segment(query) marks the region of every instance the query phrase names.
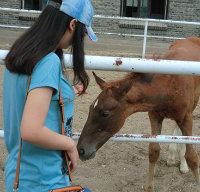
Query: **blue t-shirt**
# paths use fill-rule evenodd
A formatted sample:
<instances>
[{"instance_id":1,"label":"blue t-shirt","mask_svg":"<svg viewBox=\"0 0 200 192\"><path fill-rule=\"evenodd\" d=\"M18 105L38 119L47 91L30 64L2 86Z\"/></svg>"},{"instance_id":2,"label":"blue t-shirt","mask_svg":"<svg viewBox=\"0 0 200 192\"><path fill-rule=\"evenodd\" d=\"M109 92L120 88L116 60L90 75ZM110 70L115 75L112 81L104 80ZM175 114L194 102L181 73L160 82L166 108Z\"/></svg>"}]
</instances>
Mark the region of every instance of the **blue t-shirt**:
<instances>
[{"instance_id":1,"label":"blue t-shirt","mask_svg":"<svg viewBox=\"0 0 200 192\"><path fill-rule=\"evenodd\" d=\"M62 151L50 150L38 147L22 140L22 149L19 180L19 192L45 192L57 188L65 187L69 185L69 178L67 174L67 170ZM8 152L5 168L5 175L6 191L11 192L13 188L16 170L19 146L20 138L20 127L25 101L26 89L28 77L27 75L21 75L14 73L10 73L6 68L4 72L3 95L3 116L4 124L5 142ZM72 125L74 100L75 94L72 87L62 74L60 59L54 52L50 53L38 62L33 71L30 84L29 91L38 87L51 87L55 90L51 100L48 113L44 125L50 129L58 133L61 133L61 119L59 105L59 86L61 87L63 99L64 99L65 117L65 131L66 135L71 136L72 130L71 132Z\"/></svg>"}]
</instances>

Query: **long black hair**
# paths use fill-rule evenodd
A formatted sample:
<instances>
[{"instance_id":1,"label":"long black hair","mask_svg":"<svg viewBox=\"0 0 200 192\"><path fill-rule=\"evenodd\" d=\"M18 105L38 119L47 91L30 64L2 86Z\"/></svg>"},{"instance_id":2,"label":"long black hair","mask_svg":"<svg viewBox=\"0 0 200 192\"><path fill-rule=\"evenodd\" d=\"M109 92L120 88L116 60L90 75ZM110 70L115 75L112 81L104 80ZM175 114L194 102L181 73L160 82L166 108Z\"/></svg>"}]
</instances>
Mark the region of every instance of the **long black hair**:
<instances>
[{"instance_id":1,"label":"long black hair","mask_svg":"<svg viewBox=\"0 0 200 192\"><path fill-rule=\"evenodd\" d=\"M69 27L70 22L73 18L67 15L58 9L52 6L48 5L40 15L37 20L32 27L23 34L20 38L15 41L5 59L5 64L8 70L15 73L31 75L34 68L38 61L40 60L49 53L55 50L68 27ZM73 39L72 46L73 61L74 81L75 84L81 82L84 88L82 93L84 93L89 83L89 78L84 68L84 43L85 29L85 25L77 21ZM63 56L63 52L61 49L57 49L55 52L59 57L62 61ZM53 0L56 2L61 3L61 0Z\"/></svg>"}]
</instances>

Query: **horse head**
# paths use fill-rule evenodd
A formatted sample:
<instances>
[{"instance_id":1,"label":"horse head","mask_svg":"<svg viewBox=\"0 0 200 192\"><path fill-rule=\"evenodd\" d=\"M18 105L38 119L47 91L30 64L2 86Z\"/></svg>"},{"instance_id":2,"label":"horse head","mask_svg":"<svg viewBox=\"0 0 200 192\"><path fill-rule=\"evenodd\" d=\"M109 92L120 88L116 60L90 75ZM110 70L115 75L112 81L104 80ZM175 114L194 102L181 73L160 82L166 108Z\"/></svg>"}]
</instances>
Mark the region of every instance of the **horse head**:
<instances>
[{"instance_id":1,"label":"horse head","mask_svg":"<svg viewBox=\"0 0 200 192\"><path fill-rule=\"evenodd\" d=\"M132 81L128 81L124 83L111 83L113 82L108 83L103 80L94 73L93 74L97 83L100 87L102 91L94 101L90 105L88 118L83 129L77 146L79 154L81 160L86 160L90 159L94 157L97 150L116 133L121 129L125 121L126 117L125 112L127 103L126 98L126 94L130 89L132 85Z\"/></svg>"}]
</instances>

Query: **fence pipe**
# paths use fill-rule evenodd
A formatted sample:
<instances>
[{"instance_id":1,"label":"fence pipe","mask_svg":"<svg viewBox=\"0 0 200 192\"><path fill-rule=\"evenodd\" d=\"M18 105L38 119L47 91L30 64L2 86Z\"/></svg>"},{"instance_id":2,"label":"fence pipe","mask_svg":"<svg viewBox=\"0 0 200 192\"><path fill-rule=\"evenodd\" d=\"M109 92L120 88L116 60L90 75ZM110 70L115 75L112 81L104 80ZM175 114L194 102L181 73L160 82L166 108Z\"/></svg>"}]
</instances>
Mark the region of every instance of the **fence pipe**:
<instances>
[{"instance_id":1,"label":"fence pipe","mask_svg":"<svg viewBox=\"0 0 200 192\"><path fill-rule=\"evenodd\" d=\"M110 19L121 20L139 21L143 21L143 22L147 21L150 22L165 23L172 23L181 24L196 25L200 25L200 22L183 21L171 20L155 19L139 18L126 17L112 16L98 15L94 15L94 19L95 18Z\"/></svg>"},{"instance_id":2,"label":"fence pipe","mask_svg":"<svg viewBox=\"0 0 200 192\"><path fill-rule=\"evenodd\" d=\"M0 138L4 138L4 131L2 130L0 130Z\"/></svg>"},{"instance_id":3,"label":"fence pipe","mask_svg":"<svg viewBox=\"0 0 200 192\"><path fill-rule=\"evenodd\" d=\"M148 27L148 21L145 21L144 35L143 44L142 58L145 58L146 48L147 35Z\"/></svg>"},{"instance_id":4,"label":"fence pipe","mask_svg":"<svg viewBox=\"0 0 200 192\"><path fill-rule=\"evenodd\" d=\"M119 36L134 37L140 37L144 38L144 35L134 34L129 34L119 33L103 32L94 32L95 34L106 35L115 35ZM158 36L148 35L145 37L150 38L166 39L186 39L182 37L178 37L162 36ZM22 26L12 25L8 25L0 24L0 27L5 28L23 29L27 29L31 27L28 26Z\"/></svg>"},{"instance_id":5,"label":"fence pipe","mask_svg":"<svg viewBox=\"0 0 200 192\"><path fill-rule=\"evenodd\" d=\"M12 25L8 25L0 24L0 27L4 28L8 28L21 29L27 29L31 27L27 26L20 26Z\"/></svg>"},{"instance_id":6,"label":"fence pipe","mask_svg":"<svg viewBox=\"0 0 200 192\"><path fill-rule=\"evenodd\" d=\"M95 32L95 34L112 35L122 36L131 37L143 37L144 39L144 35L134 34L117 33L105 32ZM146 37L148 38L152 38L165 39L175 39L173 40L180 39L186 39L183 37L179 37L165 36L160 36L148 35L147 33Z\"/></svg>"},{"instance_id":7,"label":"fence pipe","mask_svg":"<svg viewBox=\"0 0 200 192\"><path fill-rule=\"evenodd\" d=\"M194 136L180 136L162 135L156 135L158 136L152 135L134 134L116 134L108 140L112 141L129 142L145 142L162 143L173 143L190 144L200 144L200 137ZM77 141L80 137L81 133L77 133L77 132L72 134L72 138ZM2 130L0 130L0 138L4 139L4 131Z\"/></svg>"},{"instance_id":8,"label":"fence pipe","mask_svg":"<svg viewBox=\"0 0 200 192\"><path fill-rule=\"evenodd\" d=\"M153 135L135 134L116 134L108 140L112 141L116 141L129 142L145 142L162 143L173 143L190 144L200 144L200 137L196 136L180 136L162 135ZM75 140L78 140L80 136L81 133L74 133L72 134L73 136L71 137Z\"/></svg>"},{"instance_id":9,"label":"fence pipe","mask_svg":"<svg viewBox=\"0 0 200 192\"><path fill-rule=\"evenodd\" d=\"M134 58L118 57L102 56L98 56L86 55L85 58L85 68L91 70L117 71L124 71L129 72L127 71L134 72L147 73L168 74L190 75L195 75L200 76L200 62L193 61L189 61L167 60L158 60L148 59ZM72 56L69 54L64 54L64 62L66 67L68 68L72 68ZM8 50L0 50L0 64L4 64L3 60L8 52Z\"/></svg>"}]
</instances>

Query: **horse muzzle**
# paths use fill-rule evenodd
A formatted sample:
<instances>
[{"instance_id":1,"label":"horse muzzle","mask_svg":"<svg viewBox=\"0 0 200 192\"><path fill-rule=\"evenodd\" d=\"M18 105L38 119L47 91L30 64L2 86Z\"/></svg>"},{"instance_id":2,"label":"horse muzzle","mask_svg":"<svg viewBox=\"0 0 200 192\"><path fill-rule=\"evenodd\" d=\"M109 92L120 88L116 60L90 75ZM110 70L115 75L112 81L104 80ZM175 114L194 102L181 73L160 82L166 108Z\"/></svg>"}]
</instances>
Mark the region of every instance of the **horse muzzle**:
<instances>
[{"instance_id":1,"label":"horse muzzle","mask_svg":"<svg viewBox=\"0 0 200 192\"><path fill-rule=\"evenodd\" d=\"M91 152L87 152L85 149L80 147L81 148L78 147L79 158L83 161L85 161L91 159L95 157L96 151Z\"/></svg>"}]
</instances>

